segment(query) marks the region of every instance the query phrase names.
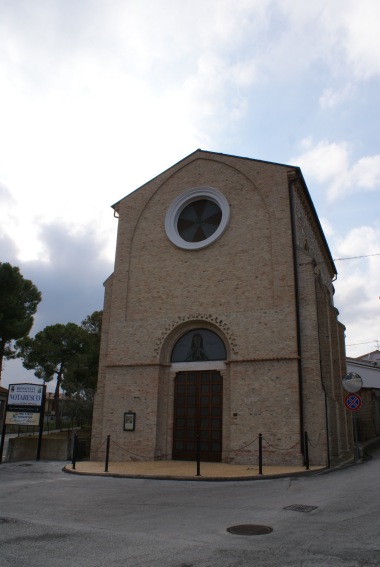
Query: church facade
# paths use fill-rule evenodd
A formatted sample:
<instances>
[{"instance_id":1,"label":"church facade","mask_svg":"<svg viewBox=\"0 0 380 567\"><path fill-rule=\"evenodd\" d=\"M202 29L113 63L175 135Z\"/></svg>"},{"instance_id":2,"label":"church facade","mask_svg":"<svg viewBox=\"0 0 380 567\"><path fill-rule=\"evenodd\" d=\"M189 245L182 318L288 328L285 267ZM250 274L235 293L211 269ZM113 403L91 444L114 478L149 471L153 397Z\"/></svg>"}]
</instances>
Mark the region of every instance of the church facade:
<instances>
[{"instance_id":1,"label":"church facade","mask_svg":"<svg viewBox=\"0 0 380 567\"><path fill-rule=\"evenodd\" d=\"M258 435L262 434L265 463L302 465L306 443L311 464L328 466L353 458L352 418L344 407L341 380L346 373L344 331L333 302L336 269L301 171L296 167L198 150L113 205L119 223L114 273L106 280L99 375L95 399L91 451L93 460L103 459L105 438L112 436L112 460L194 460L198 443L203 461L255 464L258 456Z\"/></svg>"}]
</instances>

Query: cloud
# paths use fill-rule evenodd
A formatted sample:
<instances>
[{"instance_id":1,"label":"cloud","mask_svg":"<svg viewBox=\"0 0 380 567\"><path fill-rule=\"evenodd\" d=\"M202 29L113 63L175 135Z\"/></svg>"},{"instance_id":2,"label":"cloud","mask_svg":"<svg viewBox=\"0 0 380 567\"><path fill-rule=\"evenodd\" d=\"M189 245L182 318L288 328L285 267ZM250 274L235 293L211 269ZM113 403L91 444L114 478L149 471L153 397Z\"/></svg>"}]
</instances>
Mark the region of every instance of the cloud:
<instances>
[{"instance_id":1,"label":"cloud","mask_svg":"<svg viewBox=\"0 0 380 567\"><path fill-rule=\"evenodd\" d=\"M244 92L255 76L255 67L250 60L226 54L232 42L239 45L242 29L247 28L247 14L262 10L260 2L244 2L237 8L230 2L221 2L217 8L210 1L201 6L206 19L199 21L191 3L150 3L148 12L137 2L113 2L113 8L105 10L101 2L70 3L70 9L63 9L61 2L36 2L32 9L27 2L17 1L18 9L7 8L0 23L4 48L0 55L1 98L0 171L6 166L9 187L14 199L14 218L4 218L3 223L12 238L17 239L22 260L40 259L43 253L36 232L36 225L54 220L81 225L84 219L105 232L113 221L105 221L108 206L199 146L207 149L213 134L240 120L247 110Z\"/></svg>"},{"instance_id":2,"label":"cloud","mask_svg":"<svg viewBox=\"0 0 380 567\"><path fill-rule=\"evenodd\" d=\"M334 242L345 228L360 224L359 213L375 215L374 207L368 202L380 184L375 90L380 72L380 35L377 31L380 8L378 0L347 0L343 3L326 0L220 0L184 1L112 0L109 4L101 0L33 0L15 0L3 3L0 24L1 45L0 56L0 243L2 258L12 257L15 264L32 271L41 284L48 309L41 305L38 316L41 324L50 324L83 308L86 316L92 307L78 287L78 279L90 291L92 282L104 279L113 260L116 224L109 206L197 148L301 164L306 180L315 182L325 230ZM306 138L300 150L293 147L312 131L316 141ZM343 197L356 194L355 212L347 211L353 203ZM323 211L325 194L331 205ZM339 208L330 206L340 198ZM351 291L359 290L351 280Z\"/></svg>"},{"instance_id":3,"label":"cloud","mask_svg":"<svg viewBox=\"0 0 380 567\"><path fill-rule=\"evenodd\" d=\"M365 157L358 160L358 162L353 165L349 173L351 181L351 186L354 187L356 183L361 188L368 190L374 190L380 188L380 154L378 155Z\"/></svg>"},{"instance_id":4,"label":"cloud","mask_svg":"<svg viewBox=\"0 0 380 567\"><path fill-rule=\"evenodd\" d=\"M18 251L16 244L13 240L0 229L0 254L1 262L8 262L7 258L16 258Z\"/></svg>"},{"instance_id":5,"label":"cloud","mask_svg":"<svg viewBox=\"0 0 380 567\"><path fill-rule=\"evenodd\" d=\"M299 164L302 168L307 179L309 177L326 187L328 200L333 201L345 197L349 194L365 191L374 191L380 189L380 154L362 157L351 165L351 149L347 142L330 142L326 140L322 140L315 144L310 137L302 141L303 153L293 158L292 162Z\"/></svg>"},{"instance_id":6,"label":"cloud","mask_svg":"<svg viewBox=\"0 0 380 567\"><path fill-rule=\"evenodd\" d=\"M380 290L379 286L380 278L380 224L378 223L374 226L364 225L351 230L345 235L337 239L333 242L335 253L340 258L351 258L346 260L337 260L336 264L339 274L336 283L336 304L340 312L340 319L346 326L346 344L368 341L369 346L373 342L380 339ZM347 347L348 356L358 356L367 350L374 350L370 347L359 345ZM352 258L354 256L362 256L367 255L369 257L357 258ZM363 337L359 342L356 337Z\"/></svg>"},{"instance_id":7,"label":"cloud","mask_svg":"<svg viewBox=\"0 0 380 567\"><path fill-rule=\"evenodd\" d=\"M29 271L33 280L42 293L43 299L36 318L36 326L40 328L49 324L73 322L79 323L89 314L96 310L102 309L104 292L103 283L112 271L112 263L102 258L100 252L102 246L95 232L91 231L79 233L69 233L66 226L45 226L43 232L43 238L50 261L46 263L34 262L29 263Z\"/></svg>"},{"instance_id":8,"label":"cloud","mask_svg":"<svg viewBox=\"0 0 380 567\"><path fill-rule=\"evenodd\" d=\"M11 193L5 184L0 181L0 203L1 203L5 205L10 204L14 202L14 200Z\"/></svg>"},{"instance_id":9,"label":"cloud","mask_svg":"<svg viewBox=\"0 0 380 567\"><path fill-rule=\"evenodd\" d=\"M326 218L324 217L320 217L319 220L321 224L324 234L329 238L333 236L335 234L335 230L332 225L330 221Z\"/></svg>"},{"instance_id":10,"label":"cloud","mask_svg":"<svg viewBox=\"0 0 380 567\"><path fill-rule=\"evenodd\" d=\"M17 265L24 277L33 281L42 294L42 300L38 308L32 333L36 333L47 325L71 322L80 323L86 316L96 310L102 309L103 303L103 283L112 271L112 262L101 256L102 244L94 231L89 229L80 233L72 232L65 225L45 225L41 232L41 238L45 251L46 257L44 261L37 261L19 262L15 254L15 249L3 250L3 254L12 265Z\"/></svg>"},{"instance_id":11,"label":"cloud","mask_svg":"<svg viewBox=\"0 0 380 567\"><path fill-rule=\"evenodd\" d=\"M77 228L89 223L111 250L109 233L113 233L115 224L109 206L176 161L200 147L207 149L217 134L241 120L247 109L245 92L255 76L255 67L250 60L232 56L225 57L232 37L238 45L242 29L247 27L246 15L253 10L253 3L245 2L234 11L231 2L222 2L216 11L210 1L202 7L208 20L196 26L197 17L190 3L173 4L162 19L162 8L150 3L147 15L137 2L124 3L115 1L112 10L104 10L101 2L72 3L72 23L59 2L36 2L33 9L25 2L19 2L20 11L8 9L0 25L6 47L0 55L1 98L0 169L7 172L8 186L13 199L7 210L0 211L0 223L18 246L20 261L44 260L46 256L38 231L40 223L67 223ZM194 26L187 25L194 19Z\"/></svg>"},{"instance_id":12,"label":"cloud","mask_svg":"<svg viewBox=\"0 0 380 567\"><path fill-rule=\"evenodd\" d=\"M32 280L42 294L42 300L38 307L31 333L32 336L47 326L59 323L65 324L71 322L79 324L92 312L103 308L104 287L103 283L113 271L113 262L103 256L103 244L94 230L87 226L80 232L70 230L66 225L60 224L42 225L40 237L44 253L44 260L20 261L17 255L17 249L12 240L0 238L1 253L2 261L7 261L13 265L19 267L24 278ZM32 372L28 372L21 367L20 361L9 361L4 363L3 386L13 382L28 381L37 382Z\"/></svg>"},{"instance_id":13,"label":"cloud","mask_svg":"<svg viewBox=\"0 0 380 567\"><path fill-rule=\"evenodd\" d=\"M367 79L371 77L380 75L380 61L379 57L380 47L379 25L380 17L380 4L375 0L363 0L359 3L353 0L351 0L347 10L345 5L341 23L343 29L342 38L343 46L347 56L347 60L356 78L363 79Z\"/></svg>"},{"instance_id":14,"label":"cloud","mask_svg":"<svg viewBox=\"0 0 380 567\"><path fill-rule=\"evenodd\" d=\"M273 4L279 12L283 14L284 26L288 28L288 33L284 35L284 41L288 42L293 41L297 57L296 61L291 60L298 72L301 65L312 65L317 61L327 67L336 76L351 82L349 77L364 81L371 77L380 76L380 61L378 56L380 49L380 37L378 31L380 16L380 6L377 0L363 0L359 3L355 0L345 0L344 4L327 0L304 2L300 0L279 0ZM283 50L284 46L281 36L277 48ZM290 53L285 49L283 53Z\"/></svg>"},{"instance_id":15,"label":"cloud","mask_svg":"<svg viewBox=\"0 0 380 567\"><path fill-rule=\"evenodd\" d=\"M7 257L16 257L19 250L15 240L10 236L8 228L14 224L17 218L16 214L13 210L16 204L16 201L8 189L4 184L0 183L0 261L5 263Z\"/></svg>"},{"instance_id":16,"label":"cloud","mask_svg":"<svg viewBox=\"0 0 380 567\"><path fill-rule=\"evenodd\" d=\"M336 107L344 103L350 99L354 91L354 87L350 84L346 84L343 88L338 89L328 88L325 89L319 99L319 104L322 109L331 109Z\"/></svg>"}]
</instances>

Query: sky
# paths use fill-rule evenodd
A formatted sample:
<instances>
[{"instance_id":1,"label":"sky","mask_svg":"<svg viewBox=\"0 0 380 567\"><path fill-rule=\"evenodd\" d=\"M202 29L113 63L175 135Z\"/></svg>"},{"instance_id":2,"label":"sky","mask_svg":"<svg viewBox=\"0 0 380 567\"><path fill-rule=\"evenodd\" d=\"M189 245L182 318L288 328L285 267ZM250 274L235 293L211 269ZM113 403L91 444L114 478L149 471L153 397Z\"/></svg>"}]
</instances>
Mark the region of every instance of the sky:
<instances>
[{"instance_id":1,"label":"sky","mask_svg":"<svg viewBox=\"0 0 380 567\"><path fill-rule=\"evenodd\" d=\"M173 0L0 0L0 260L19 267L24 277L32 280L42 294L32 334L54 323L80 322L103 305L103 283L113 270L117 224L111 205L198 148L256 159L300 166L321 222L338 271L334 303L346 328L346 355L355 357L379 348L380 336L380 33L380 2L373 0ZM35 382L33 372L22 369L20 361L4 363L2 386L21 381Z\"/></svg>"}]
</instances>

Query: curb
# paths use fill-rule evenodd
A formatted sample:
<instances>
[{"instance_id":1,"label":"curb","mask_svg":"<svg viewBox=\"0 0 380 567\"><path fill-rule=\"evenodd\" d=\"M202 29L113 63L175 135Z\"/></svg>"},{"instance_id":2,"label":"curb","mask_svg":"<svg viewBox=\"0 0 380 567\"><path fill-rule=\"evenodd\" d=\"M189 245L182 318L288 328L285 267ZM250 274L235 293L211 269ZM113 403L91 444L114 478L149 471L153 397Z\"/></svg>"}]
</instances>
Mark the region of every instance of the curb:
<instances>
[{"instance_id":1,"label":"curb","mask_svg":"<svg viewBox=\"0 0 380 567\"><path fill-rule=\"evenodd\" d=\"M71 474L85 476L92 476L133 479L160 480L188 481L195 482L226 482L249 481L272 480L272 479L287 478L320 474L326 471L326 469L306 470L296 472L264 475L240 476L235 477L209 476L202 477L190 476L166 475L153 475L119 473L103 472L94 472L78 471L74 469L70 469L67 464L62 470L67 474Z\"/></svg>"}]
</instances>

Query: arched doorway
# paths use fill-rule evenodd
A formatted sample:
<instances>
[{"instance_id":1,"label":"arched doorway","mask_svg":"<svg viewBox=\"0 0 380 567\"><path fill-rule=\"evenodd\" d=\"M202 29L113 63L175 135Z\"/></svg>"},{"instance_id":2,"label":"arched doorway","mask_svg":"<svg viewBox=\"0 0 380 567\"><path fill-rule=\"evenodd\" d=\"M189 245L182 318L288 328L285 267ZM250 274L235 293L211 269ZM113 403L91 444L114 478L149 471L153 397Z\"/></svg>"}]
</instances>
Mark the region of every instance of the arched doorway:
<instances>
[{"instance_id":1,"label":"arched doorway","mask_svg":"<svg viewBox=\"0 0 380 567\"><path fill-rule=\"evenodd\" d=\"M184 369L176 374L174 392L173 450L172 455L173 460L195 460L198 436L200 444L201 461L220 462L222 458L223 393L223 378L220 372L212 367L212 361L226 360L226 350L223 342L217 334L207 329L197 329L183 335L177 342L173 349L171 358L172 362L180 362L189 363L189 370Z\"/></svg>"}]
</instances>

